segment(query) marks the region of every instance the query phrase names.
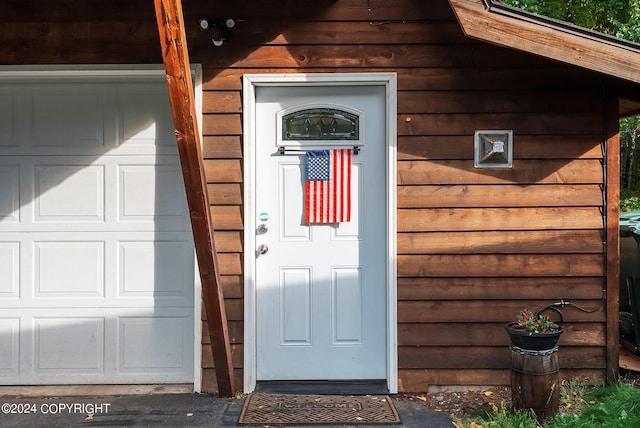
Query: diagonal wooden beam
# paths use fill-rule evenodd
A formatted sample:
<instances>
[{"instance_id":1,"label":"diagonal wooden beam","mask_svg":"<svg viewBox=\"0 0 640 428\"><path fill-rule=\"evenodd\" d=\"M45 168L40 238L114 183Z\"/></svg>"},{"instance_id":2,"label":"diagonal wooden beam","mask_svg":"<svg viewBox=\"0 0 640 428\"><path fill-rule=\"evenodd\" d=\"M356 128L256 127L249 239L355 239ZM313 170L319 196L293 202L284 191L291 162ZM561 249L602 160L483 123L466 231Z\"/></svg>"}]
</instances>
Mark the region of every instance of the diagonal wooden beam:
<instances>
[{"instance_id":1,"label":"diagonal wooden beam","mask_svg":"<svg viewBox=\"0 0 640 428\"><path fill-rule=\"evenodd\" d=\"M212 222L211 218L199 136L182 8L181 0L154 0L156 16L162 51L177 142L190 216L194 241L201 279L203 297L210 335L219 395L227 397L233 396L235 391L227 322L214 242Z\"/></svg>"}]
</instances>

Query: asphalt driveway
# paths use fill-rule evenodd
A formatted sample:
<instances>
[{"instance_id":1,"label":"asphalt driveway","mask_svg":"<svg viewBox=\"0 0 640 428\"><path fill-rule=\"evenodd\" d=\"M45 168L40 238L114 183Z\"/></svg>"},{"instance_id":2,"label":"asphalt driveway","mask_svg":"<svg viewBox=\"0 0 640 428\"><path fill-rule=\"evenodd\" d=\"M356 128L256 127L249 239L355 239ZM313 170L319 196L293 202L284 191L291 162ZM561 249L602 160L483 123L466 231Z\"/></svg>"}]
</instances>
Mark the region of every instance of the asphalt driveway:
<instances>
[{"instance_id":1,"label":"asphalt driveway","mask_svg":"<svg viewBox=\"0 0 640 428\"><path fill-rule=\"evenodd\" d=\"M227 399L208 394L182 393L164 393L158 394L61 396L46 396L32 397L21 395L6 395L0 396L2 411L0 415L0 424L3 428L16 427L46 428L66 427L236 427L245 398ZM452 428L452 422L446 415L436 412L419 401L393 400L400 415L402 424L389 426L443 428ZM364 428L370 425L356 425ZM377 427L386 425L371 425Z\"/></svg>"}]
</instances>

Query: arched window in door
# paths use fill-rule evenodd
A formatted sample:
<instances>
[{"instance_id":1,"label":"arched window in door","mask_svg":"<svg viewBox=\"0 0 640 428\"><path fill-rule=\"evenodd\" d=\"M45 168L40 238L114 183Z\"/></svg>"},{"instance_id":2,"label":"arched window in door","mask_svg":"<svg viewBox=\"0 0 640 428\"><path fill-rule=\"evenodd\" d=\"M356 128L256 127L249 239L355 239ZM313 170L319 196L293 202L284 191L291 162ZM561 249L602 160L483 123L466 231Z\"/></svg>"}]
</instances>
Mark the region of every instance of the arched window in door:
<instances>
[{"instance_id":1,"label":"arched window in door","mask_svg":"<svg viewBox=\"0 0 640 428\"><path fill-rule=\"evenodd\" d=\"M281 137L282 141L306 141L310 140L317 141L335 140L352 141L360 139L360 118L358 114L340 109L327 107L317 107L313 108L307 108L282 115L282 121L281 125L282 131Z\"/></svg>"}]
</instances>

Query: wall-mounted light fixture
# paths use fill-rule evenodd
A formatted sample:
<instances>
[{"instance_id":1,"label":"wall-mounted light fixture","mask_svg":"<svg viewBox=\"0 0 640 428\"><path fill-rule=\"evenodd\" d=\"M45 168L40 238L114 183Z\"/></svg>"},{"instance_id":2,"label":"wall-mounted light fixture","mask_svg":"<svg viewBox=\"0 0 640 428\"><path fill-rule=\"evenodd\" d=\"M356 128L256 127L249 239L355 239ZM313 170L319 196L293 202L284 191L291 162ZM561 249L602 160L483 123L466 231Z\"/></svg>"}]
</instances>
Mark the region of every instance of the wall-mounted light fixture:
<instances>
[{"instance_id":1,"label":"wall-mounted light fixture","mask_svg":"<svg viewBox=\"0 0 640 428\"><path fill-rule=\"evenodd\" d=\"M202 31L210 31L212 41L215 46L220 46L229 38L232 29L234 29L236 25L236 20L232 18L221 18L211 19L203 18L199 20L199 26Z\"/></svg>"},{"instance_id":2,"label":"wall-mounted light fixture","mask_svg":"<svg viewBox=\"0 0 640 428\"><path fill-rule=\"evenodd\" d=\"M477 130L474 136L474 166L477 168L511 168L513 156L513 130Z\"/></svg>"}]
</instances>

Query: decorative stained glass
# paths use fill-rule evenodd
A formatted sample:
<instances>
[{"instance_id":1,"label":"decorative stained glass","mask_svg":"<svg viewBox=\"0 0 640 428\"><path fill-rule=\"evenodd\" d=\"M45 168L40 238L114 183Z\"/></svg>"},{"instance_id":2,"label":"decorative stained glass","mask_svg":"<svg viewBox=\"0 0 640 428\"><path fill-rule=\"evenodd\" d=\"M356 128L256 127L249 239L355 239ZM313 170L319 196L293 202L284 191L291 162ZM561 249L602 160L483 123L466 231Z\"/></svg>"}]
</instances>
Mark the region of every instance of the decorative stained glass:
<instances>
[{"instance_id":1,"label":"decorative stained glass","mask_svg":"<svg viewBox=\"0 0 640 428\"><path fill-rule=\"evenodd\" d=\"M360 138L359 133L359 117L355 114L337 109L327 108L311 108L287 114L282 117L282 141L303 140L357 140Z\"/></svg>"}]
</instances>

